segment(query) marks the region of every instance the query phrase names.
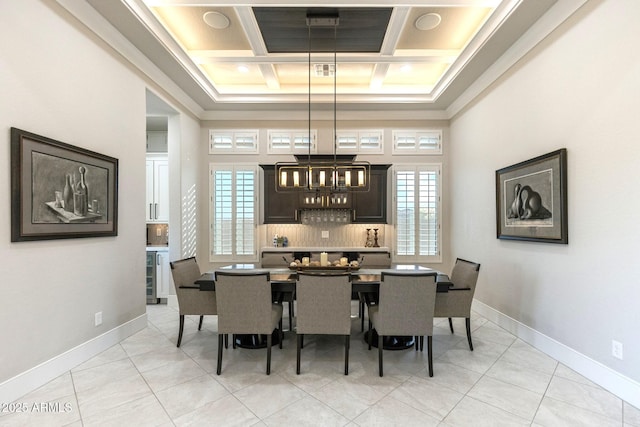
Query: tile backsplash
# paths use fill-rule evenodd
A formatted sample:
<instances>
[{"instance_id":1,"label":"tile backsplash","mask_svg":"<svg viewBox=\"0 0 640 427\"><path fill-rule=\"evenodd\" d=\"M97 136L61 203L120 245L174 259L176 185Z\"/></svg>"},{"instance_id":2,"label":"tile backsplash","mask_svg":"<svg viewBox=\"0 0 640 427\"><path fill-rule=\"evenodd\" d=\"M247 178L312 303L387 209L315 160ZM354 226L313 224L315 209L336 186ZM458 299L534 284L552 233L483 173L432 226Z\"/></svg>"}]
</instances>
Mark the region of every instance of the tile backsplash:
<instances>
[{"instance_id":1,"label":"tile backsplash","mask_svg":"<svg viewBox=\"0 0 640 427\"><path fill-rule=\"evenodd\" d=\"M378 228L378 245L382 247L385 246L385 224L346 224L331 222L317 224L269 224L265 225L264 242L263 246L272 246L273 235L286 236L288 240L288 246L293 247L352 247L356 248L365 247L367 236L367 229L372 229L370 230L372 240L374 236L374 228ZM322 231L328 232L328 238L322 238Z\"/></svg>"}]
</instances>

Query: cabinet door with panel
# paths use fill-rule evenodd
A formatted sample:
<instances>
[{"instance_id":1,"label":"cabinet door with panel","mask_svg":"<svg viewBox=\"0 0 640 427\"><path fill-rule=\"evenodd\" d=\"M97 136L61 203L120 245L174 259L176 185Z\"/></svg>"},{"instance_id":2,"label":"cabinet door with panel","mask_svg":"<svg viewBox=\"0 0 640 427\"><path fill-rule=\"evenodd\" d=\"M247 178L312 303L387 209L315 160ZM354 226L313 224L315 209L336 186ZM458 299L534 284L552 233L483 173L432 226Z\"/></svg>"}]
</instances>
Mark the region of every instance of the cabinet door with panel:
<instances>
[{"instance_id":1,"label":"cabinet door with panel","mask_svg":"<svg viewBox=\"0 0 640 427\"><path fill-rule=\"evenodd\" d=\"M370 190L367 192L356 192L352 193L353 223L387 223L387 170L390 165L371 165Z\"/></svg>"},{"instance_id":2,"label":"cabinet door with panel","mask_svg":"<svg viewBox=\"0 0 640 427\"><path fill-rule=\"evenodd\" d=\"M146 194L146 222L168 222L169 218L169 171L168 160L164 159L148 159L146 162L146 177L147 181Z\"/></svg>"},{"instance_id":3,"label":"cabinet door with panel","mask_svg":"<svg viewBox=\"0 0 640 427\"><path fill-rule=\"evenodd\" d=\"M275 184L275 166L271 165L261 165L264 172L264 191L263 195L264 207L264 223L299 223L298 211L299 205L299 192L295 191L287 192L277 192Z\"/></svg>"},{"instance_id":4,"label":"cabinet door with panel","mask_svg":"<svg viewBox=\"0 0 640 427\"><path fill-rule=\"evenodd\" d=\"M168 298L169 292L171 285L171 277L169 259L169 251L158 251L156 254L156 275L157 279L156 286L157 286L156 293L156 298Z\"/></svg>"}]
</instances>

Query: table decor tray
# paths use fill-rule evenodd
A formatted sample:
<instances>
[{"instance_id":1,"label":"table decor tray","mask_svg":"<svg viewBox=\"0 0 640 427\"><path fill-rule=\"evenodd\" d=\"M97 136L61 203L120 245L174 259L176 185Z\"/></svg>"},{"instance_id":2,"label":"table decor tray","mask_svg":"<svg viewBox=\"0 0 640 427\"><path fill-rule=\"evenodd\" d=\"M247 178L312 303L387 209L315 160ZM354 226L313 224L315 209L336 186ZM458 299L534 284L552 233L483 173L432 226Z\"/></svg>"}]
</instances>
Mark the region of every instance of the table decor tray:
<instances>
[{"instance_id":1,"label":"table decor tray","mask_svg":"<svg viewBox=\"0 0 640 427\"><path fill-rule=\"evenodd\" d=\"M335 266L331 265L327 266L305 266L299 265L301 266L289 266L289 269L293 271L319 271L323 270L332 271L357 271L361 267L347 266L339 266L341 265Z\"/></svg>"}]
</instances>

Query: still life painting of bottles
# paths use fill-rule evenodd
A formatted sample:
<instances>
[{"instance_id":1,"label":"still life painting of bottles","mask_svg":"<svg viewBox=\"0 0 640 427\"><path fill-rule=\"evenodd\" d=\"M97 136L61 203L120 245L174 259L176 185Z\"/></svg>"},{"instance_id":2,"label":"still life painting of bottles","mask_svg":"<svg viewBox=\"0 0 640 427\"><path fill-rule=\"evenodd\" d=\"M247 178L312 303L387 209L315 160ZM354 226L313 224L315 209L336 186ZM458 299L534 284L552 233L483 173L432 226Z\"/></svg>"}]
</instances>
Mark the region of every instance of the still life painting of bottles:
<instances>
[{"instance_id":1,"label":"still life painting of bottles","mask_svg":"<svg viewBox=\"0 0 640 427\"><path fill-rule=\"evenodd\" d=\"M103 223L107 221L106 214L107 186L108 172L102 168L40 153L34 154L33 173L33 222L38 223L49 223L53 222L72 223ZM37 208L42 205L44 209Z\"/></svg>"}]
</instances>

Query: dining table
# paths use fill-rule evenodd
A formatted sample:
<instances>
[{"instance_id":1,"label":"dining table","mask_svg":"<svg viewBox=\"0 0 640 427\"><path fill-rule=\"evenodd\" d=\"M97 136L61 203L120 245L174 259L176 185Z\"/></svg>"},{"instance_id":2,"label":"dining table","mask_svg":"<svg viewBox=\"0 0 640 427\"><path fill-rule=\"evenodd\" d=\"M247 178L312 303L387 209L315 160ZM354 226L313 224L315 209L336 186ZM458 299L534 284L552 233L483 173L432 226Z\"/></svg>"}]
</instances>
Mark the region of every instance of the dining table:
<instances>
[{"instance_id":1,"label":"dining table","mask_svg":"<svg viewBox=\"0 0 640 427\"><path fill-rule=\"evenodd\" d=\"M400 273L404 272L408 274L423 273L436 276L437 292L448 292L453 285L448 276L436 270L416 264L396 264L388 268L350 268L338 269L330 267L310 270L317 274L329 273L337 271L348 272L351 277L352 293L363 296L367 303L377 303L377 299L382 271L389 271ZM194 283L202 291L215 291L216 271L259 272L268 272L275 303L281 303L285 295L294 293L296 284L298 271L306 271L302 268L264 267L250 263L231 264L203 274ZM234 335L236 346L247 348L266 348L266 336L254 334ZM384 336L383 347L390 350L399 350L412 347L415 342L414 336ZM367 331L364 332L364 340L368 343L372 338L372 345L377 347L377 333L374 329L370 338ZM279 344L279 333L274 332L272 336L272 345Z\"/></svg>"}]
</instances>

